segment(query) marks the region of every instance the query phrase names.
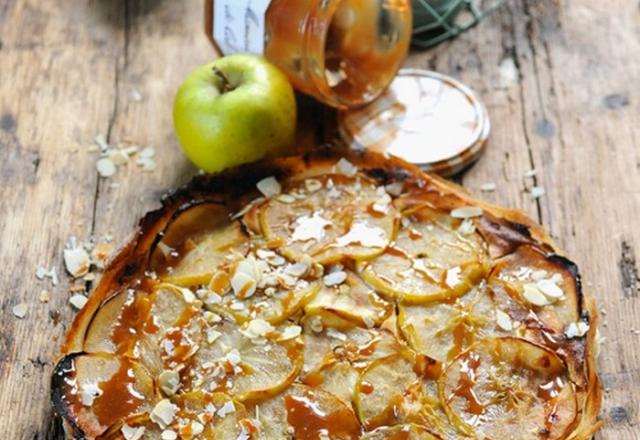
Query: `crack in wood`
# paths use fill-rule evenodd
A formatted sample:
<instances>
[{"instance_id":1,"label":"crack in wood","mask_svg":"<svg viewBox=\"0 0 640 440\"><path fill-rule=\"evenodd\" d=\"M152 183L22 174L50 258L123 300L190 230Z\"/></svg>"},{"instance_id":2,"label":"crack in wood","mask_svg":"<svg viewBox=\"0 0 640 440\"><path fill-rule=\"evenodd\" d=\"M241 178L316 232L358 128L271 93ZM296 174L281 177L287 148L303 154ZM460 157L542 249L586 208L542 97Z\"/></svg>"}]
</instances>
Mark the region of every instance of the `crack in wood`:
<instances>
[{"instance_id":1,"label":"crack in wood","mask_svg":"<svg viewBox=\"0 0 640 440\"><path fill-rule=\"evenodd\" d=\"M635 252L633 247L627 240L622 240L621 247L621 255L619 263L619 267L621 272L621 277L623 293L625 298L633 298L638 297L640 290L640 278L636 262Z\"/></svg>"},{"instance_id":2,"label":"crack in wood","mask_svg":"<svg viewBox=\"0 0 640 440\"><path fill-rule=\"evenodd\" d=\"M123 64L121 69L119 61L120 55L117 56L115 62L114 83L115 95L112 108L107 127L106 140L109 145L112 140L112 134L119 109L120 103L120 91L121 71L126 72L128 65L128 58L130 31L129 27L130 23L129 15L130 10L129 5L129 0L124 0L123 5L124 41L122 49ZM93 236L96 230L97 210L100 196L101 182L101 177L97 173L96 186L94 196L91 220L90 235Z\"/></svg>"},{"instance_id":3,"label":"crack in wood","mask_svg":"<svg viewBox=\"0 0 640 440\"><path fill-rule=\"evenodd\" d=\"M528 159L531 169L535 169L536 167L533 155L531 140L529 136L529 130L526 117L527 113L527 106L524 89L522 67L520 60L520 55L516 43L517 39L516 30L516 19L515 12L511 8L511 30L513 42L512 46L507 48L503 43L503 50L508 50L512 57L518 74L518 93L521 106L520 119L524 139L527 150ZM535 199L537 220L539 224L544 224L541 207L539 199ZM532 177L533 185L537 186L538 182L537 175Z\"/></svg>"}]
</instances>

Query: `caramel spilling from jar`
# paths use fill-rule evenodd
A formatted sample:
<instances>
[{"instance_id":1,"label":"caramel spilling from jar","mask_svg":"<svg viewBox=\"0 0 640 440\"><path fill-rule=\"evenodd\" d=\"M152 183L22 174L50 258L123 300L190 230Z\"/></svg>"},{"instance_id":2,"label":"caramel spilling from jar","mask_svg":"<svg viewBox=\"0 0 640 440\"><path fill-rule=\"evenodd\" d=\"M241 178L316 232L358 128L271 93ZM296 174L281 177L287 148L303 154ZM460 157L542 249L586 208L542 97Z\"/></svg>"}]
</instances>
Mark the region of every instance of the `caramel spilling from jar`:
<instances>
[{"instance_id":1,"label":"caramel spilling from jar","mask_svg":"<svg viewBox=\"0 0 640 440\"><path fill-rule=\"evenodd\" d=\"M368 103L380 95L394 77L406 54L410 43L412 18L410 2L406 0L386 0L381 2L376 0L272 0L262 18L257 11L253 11L258 20L264 20L265 38L263 55L286 73L296 89L312 96L326 104L340 108L354 107ZM211 0L207 3L207 33L219 48L224 46L216 42L213 16L216 12L215 2Z\"/></svg>"}]
</instances>

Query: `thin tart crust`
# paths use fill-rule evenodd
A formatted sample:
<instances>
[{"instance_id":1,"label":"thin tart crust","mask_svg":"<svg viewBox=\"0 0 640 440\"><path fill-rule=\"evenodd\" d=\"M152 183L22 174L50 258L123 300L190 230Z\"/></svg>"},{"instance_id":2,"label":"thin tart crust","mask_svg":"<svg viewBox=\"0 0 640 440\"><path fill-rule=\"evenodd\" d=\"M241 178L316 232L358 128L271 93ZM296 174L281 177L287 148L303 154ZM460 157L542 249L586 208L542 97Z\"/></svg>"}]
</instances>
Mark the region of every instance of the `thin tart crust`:
<instances>
[{"instance_id":1,"label":"thin tart crust","mask_svg":"<svg viewBox=\"0 0 640 440\"><path fill-rule=\"evenodd\" d=\"M85 439L458 439L589 439L597 429L602 393L595 367L597 314L592 300L582 294L578 268L559 251L546 232L520 212L498 208L473 199L459 187L429 175L404 162L372 153L322 149L308 155L260 162L213 176L196 177L188 186L163 199L163 207L146 215L128 243L110 260L100 282L68 332L52 380L52 402L70 438Z\"/></svg>"}]
</instances>

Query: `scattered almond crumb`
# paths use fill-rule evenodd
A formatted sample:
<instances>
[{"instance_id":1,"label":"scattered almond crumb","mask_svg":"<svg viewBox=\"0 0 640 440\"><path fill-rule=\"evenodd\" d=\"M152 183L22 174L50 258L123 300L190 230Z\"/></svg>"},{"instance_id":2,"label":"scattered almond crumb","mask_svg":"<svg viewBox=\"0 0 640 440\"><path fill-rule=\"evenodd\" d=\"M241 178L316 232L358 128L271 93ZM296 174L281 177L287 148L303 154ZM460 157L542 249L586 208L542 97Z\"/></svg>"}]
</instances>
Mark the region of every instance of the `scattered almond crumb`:
<instances>
[{"instance_id":1,"label":"scattered almond crumb","mask_svg":"<svg viewBox=\"0 0 640 440\"><path fill-rule=\"evenodd\" d=\"M27 312L27 305L24 303L19 303L12 308L12 312L17 318L22 319L26 316Z\"/></svg>"},{"instance_id":2,"label":"scattered almond crumb","mask_svg":"<svg viewBox=\"0 0 640 440\"><path fill-rule=\"evenodd\" d=\"M69 300L70 304L75 308L79 310L83 308L86 304L88 300L89 299L85 296L81 294L76 294L72 296L71 296Z\"/></svg>"},{"instance_id":3,"label":"scattered almond crumb","mask_svg":"<svg viewBox=\"0 0 640 440\"><path fill-rule=\"evenodd\" d=\"M50 300L50 292L47 290L43 289L40 293L39 300L43 303L48 303Z\"/></svg>"},{"instance_id":4,"label":"scattered almond crumb","mask_svg":"<svg viewBox=\"0 0 640 440\"><path fill-rule=\"evenodd\" d=\"M130 95L131 100L135 102L140 102L143 100L143 96L141 92L137 89L135 88L131 90Z\"/></svg>"},{"instance_id":5,"label":"scattered almond crumb","mask_svg":"<svg viewBox=\"0 0 640 440\"><path fill-rule=\"evenodd\" d=\"M98 172L101 177L105 178L113 176L116 172L116 166L110 158L106 157L104 158L100 158L96 163L96 168Z\"/></svg>"},{"instance_id":6,"label":"scattered almond crumb","mask_svg":"<svg viewBox=\"0 0 640 440\"><path fill-rule=\"evenodd\" d=\"M544 188L539 186L535 186L530 189L530 194L533 199L536 199L544 195L546 192Z\"/></svg>"},{"instance_id":7,"label":"scattered almond crumb","mask_svg":"<svg viewBox=\"0 0 640 440\"><path fill-rule=\"evenodd\" d=\"M535 176L539 173L538 172L536 169L533 169L529 170L524 173L524 177L526 177L530 178Z\"/></svg>"},{"instance_id":8,"label":"scattered almond crumb","mask_svg":"<svg viewBox=\"0 0 640 440\"><path fill-rule=\"evenodd\" d=\"M492 182L488 183L486 183L482 185L481 186L481 191L486 192L492 192L496 190L496 184Z\"/></svg>"}]
</instances>

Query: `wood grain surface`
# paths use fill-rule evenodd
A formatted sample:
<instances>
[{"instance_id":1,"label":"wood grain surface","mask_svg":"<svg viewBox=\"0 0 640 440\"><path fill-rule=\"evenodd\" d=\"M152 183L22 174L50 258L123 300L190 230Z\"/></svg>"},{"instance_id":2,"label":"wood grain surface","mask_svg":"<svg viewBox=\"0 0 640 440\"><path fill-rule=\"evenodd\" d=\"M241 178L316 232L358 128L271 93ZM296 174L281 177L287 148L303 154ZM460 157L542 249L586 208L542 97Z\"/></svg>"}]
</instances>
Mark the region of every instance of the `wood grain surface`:
<instances>
[{"instance_id":1,"label":"wood grain surface","mask_svg":"<svg viewBox=\"0 0 640 440\"><path fill-rule=\"evenodd\" d=\"M176 88L189 71L216 56L203 33L201 0L73 0L0 0L0 351L0 439L58 439L62 436L48 404L48 385L54 359L62 337L73 316L62 259L63 246L71 235L81 240L111 238L122 244L142 213L157 206L160 194L185 182L196 172L181 154L171 126L171 105ZM475 166L456 179L474 194L501 205L520 208L542 223L581 269L587 291L596 297L603 312L601 333L606 338L598 364L605 389L603 416L607 423L596 439L640 439L640 331L640 215L640 10L636 0L512 0L474 29L432 50L413 52L405 64L450 74L474 88L488 106L493 129L487 151ZM95 165L97 155L88 148L99 133L111 144L155 146L157 170L145 173L132 161L109 179L98 178ZM56 286L35 277L36 267L55 268L61 282ZM11 309L20 302L28 305L25 319L15 318ZM305 121L317 118L317 109L305 106L300 116ZM528 194L532 186L544 187L546 194L535 200ZM481 184L495 182L497 191L481 193ZM38 300L43 288L52 293L49 304ZM535 177L523 177L531 168L539 171Z\"/></svg>"}]
</instances>

